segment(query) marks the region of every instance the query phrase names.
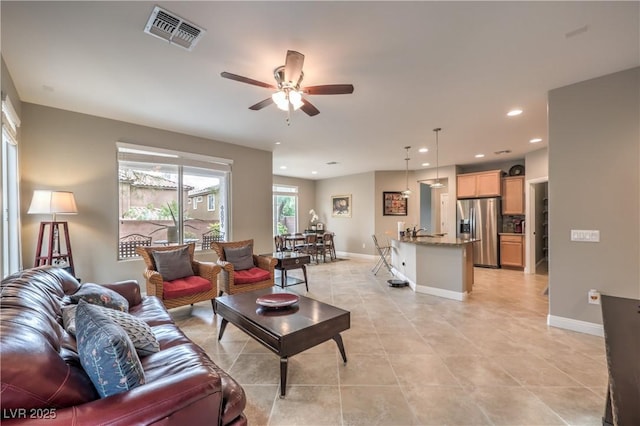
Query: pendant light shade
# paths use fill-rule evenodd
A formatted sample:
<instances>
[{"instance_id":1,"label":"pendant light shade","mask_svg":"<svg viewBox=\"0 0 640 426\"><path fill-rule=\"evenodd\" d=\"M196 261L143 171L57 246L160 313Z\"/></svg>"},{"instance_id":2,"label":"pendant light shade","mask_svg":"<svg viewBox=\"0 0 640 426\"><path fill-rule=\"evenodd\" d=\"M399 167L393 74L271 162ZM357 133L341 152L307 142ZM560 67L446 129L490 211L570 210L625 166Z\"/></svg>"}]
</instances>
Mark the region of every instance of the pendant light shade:
<instances>
[{"instance_id":1,"label":"pendant light shade","mask_svg":"<svg viewBox=\"0 0 640 426\"><path fill-rule=\"evenodd\" d=\"M411 194L411 190L409 189L408 182L408 177L409 159L410 161L409 154L409 150L412 146L407 146L403 148L406 150L406 156L405 160L406 164L405 176L406 182L406 188L402 193L403 198L408 198Z\"/></svg>"},{"instance_id":2,"label":"pendant light shade","mask_svg":"<svg viewBox=\"0 0 640 426\"><path fill-rule=\"evenodd\" d=\"M439 128L432 129L435 133L436 137L436 178L435 183L431 184L431 188L445 188L443 187L447 186L440 182L439 175L439 148L438 133L443 129Z\"/></svg>"}]
</instances>

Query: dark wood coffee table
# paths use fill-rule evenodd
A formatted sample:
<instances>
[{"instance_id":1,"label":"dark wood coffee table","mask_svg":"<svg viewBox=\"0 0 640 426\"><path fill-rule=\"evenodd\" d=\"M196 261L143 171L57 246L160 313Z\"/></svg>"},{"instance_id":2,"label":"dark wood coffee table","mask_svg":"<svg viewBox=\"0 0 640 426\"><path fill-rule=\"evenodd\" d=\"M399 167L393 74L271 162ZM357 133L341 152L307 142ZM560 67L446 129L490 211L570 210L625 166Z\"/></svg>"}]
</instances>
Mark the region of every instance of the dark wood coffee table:
<instances>
[{"instance_id":1,"label":"dark wood coffee table","mask_svg":"<svg viewBox=\"0 0 640 426\"><path fill-rule=\"evenodd\" d=\"M215 299L216 311L222 318L218 340L223 336L227 323L231 323L246 333L273 352L280 356L281 398L285 397L287 375L288 357L295 355L330 339L335 341L341 354L343 361L348 362L340 333L350 328L350 312L304 296L299 296L299 301L294 305L286 308L274 309L266 309L256 304L256 299L261 296L274 293L284 293L284 291L275 287L245 293L222 296Z\"/></svg>"}]
</instances>

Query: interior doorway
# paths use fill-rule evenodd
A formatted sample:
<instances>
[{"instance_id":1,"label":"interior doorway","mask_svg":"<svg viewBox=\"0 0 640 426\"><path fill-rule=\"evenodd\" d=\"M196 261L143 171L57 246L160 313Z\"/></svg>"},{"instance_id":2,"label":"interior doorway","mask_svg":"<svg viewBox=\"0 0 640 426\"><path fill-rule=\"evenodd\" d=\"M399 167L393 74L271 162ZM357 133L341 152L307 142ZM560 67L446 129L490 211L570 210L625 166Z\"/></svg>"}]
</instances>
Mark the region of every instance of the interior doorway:
<instances>
[{"instance_id":1,"label":"interior doorway","mask_svg":"<svg viewBox=\"0 0 640 426\"><path fill-rule=\"evenodd\" d=\"M527 202L528 207L527 218L526 241L526 255L527 255L525 272L531 274L548 275L548 257L549 237L548 230L549 226L548 209L549 205L548 192L548 177L528 181Z\"/></svg>"}]
</instances>

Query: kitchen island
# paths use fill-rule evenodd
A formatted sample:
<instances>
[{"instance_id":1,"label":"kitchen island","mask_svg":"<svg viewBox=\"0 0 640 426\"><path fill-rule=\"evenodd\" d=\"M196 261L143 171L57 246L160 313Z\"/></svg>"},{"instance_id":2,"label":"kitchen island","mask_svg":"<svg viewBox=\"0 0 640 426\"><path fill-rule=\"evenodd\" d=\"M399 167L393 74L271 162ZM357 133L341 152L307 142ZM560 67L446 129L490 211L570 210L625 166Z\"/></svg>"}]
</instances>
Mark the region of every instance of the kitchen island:
<instances>
[{"instance_id":1,"label":"kitchen island","mask_svg":"<svg viewBox=\"0 0 640 426\"><path fill-rule=\"evenodd\" d=\"M472 289L474 277L473 244L477 239L462 239L453 237L419 236L417 237L407 237L392 240L392 266L397 275L409 282L410 287L416 292L462 301L466 300Z\"/></svg>"}]
</instances>

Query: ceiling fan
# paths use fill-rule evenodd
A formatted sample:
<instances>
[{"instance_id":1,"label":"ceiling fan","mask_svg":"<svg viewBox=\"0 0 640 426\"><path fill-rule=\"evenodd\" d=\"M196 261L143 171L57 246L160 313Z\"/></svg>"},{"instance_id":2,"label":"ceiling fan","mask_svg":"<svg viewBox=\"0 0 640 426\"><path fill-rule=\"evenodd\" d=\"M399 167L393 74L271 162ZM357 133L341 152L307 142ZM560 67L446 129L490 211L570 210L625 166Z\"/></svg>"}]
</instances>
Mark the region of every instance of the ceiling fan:
<instances>
[{"instance_id":1,"label":"ceiling fan","mask_svg":"<svg viewBox=\"0 0 640 426\"><path fill-rule=\"evenodd\" d=\"M221 77L261 87L277 90L272 96L249 107L252 110L260 110L274 103L282 110L287 111L300 109L308 115L313 117L321 112L302 95L322 95L351 94L354 90L354 86L350 84L337 84L300 87L304 74L303 69L304 55L296 51L288 50L286 56L285 64L274 69L274 77L276 85L270 84L227 72L222 72Z\"/></svg>"}]
</instances>

